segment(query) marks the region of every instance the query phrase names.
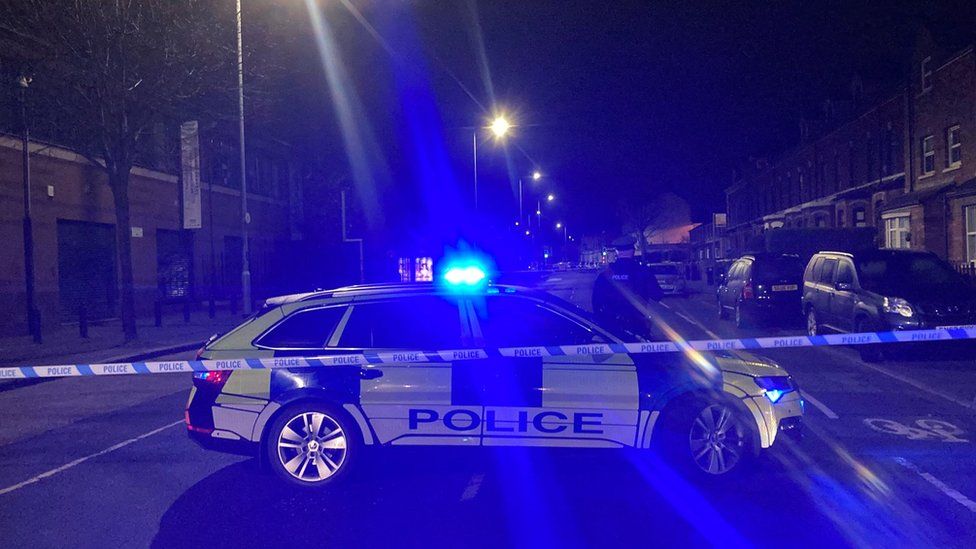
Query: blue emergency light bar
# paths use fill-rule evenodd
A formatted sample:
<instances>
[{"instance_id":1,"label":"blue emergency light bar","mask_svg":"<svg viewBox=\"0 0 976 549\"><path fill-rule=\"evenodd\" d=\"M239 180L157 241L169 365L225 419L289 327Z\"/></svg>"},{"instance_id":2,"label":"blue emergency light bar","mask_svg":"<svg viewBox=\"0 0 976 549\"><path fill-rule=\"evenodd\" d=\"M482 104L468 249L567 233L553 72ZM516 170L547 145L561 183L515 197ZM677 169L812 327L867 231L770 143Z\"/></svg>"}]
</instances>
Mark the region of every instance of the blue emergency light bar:
<instances>
[{"instance_id":1,"label":"blue emergency light bar","mask_svg":"<svg viewBox=\"0 0 976 549\"><path fill-rule=\"evenodd\" d=\"M449 268L443 275L444 281L451 285L458 286L474 286L485 280L486 274L484 270L477 266L470 266L462 267L458 266Z\"/></svg>"}]
</instances>

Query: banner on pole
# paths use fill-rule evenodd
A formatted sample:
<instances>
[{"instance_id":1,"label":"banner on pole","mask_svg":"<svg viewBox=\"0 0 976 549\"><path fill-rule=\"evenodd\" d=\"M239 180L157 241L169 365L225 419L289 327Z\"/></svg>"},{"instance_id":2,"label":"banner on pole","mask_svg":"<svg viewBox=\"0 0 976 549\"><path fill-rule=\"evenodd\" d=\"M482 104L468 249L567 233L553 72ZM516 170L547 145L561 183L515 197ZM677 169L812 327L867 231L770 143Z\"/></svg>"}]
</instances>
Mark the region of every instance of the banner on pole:
<instances>
[{"instance_id":1,"label":"banner on pole","mask_svg":"<svg viewBox=\"0 0 976 549\"><path fill-rule=\"evenodd\" d=\"M200 229L202 225L202 206L200 168L199 132L197 121L189 121L181 124L181 169L182 191L182 216L184 229Z\"/></svg>"}]
</instances>

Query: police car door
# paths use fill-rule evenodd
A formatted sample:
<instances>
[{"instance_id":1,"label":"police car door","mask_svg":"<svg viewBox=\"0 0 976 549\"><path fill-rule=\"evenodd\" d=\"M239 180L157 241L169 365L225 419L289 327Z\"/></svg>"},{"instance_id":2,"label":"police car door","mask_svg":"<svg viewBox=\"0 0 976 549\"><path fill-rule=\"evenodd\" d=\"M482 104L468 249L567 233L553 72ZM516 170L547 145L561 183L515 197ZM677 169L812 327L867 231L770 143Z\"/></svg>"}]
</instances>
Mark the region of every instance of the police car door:
<instances>
[{"instance_id":1,"label":"police car door","mask_svg":"<svg viewBox=\"0 0 976 549\"><path fill-rule=\"evenodd\" d=\"M606 342L604 337L571 313L531 298L499 293L473 301L472 331L476 341L482 340L488 348L523 347L516 357L499 357L470 362L466 367L483 369L478 374L487 385L481 392L484 406L483 445L594 446L629 446L634 444L638 419L639 394L636 367L627 354L610 354L608 346L602 354L576 354L572 347L564 355L557 345L589 345Z\"/></svg>"},{"instance_id":2,"label":"police car door","mask_svg":"<svg viewBox=\"0 0 976 549\"><path fill-rule=\"evenodd\" d=\"M366 365L360 387L360 405L380 444L478 444L480 440L480 407L452 406L451 361L410 362L417 359L415 351L432 351L462 348L464 339L459 306L455 299L433 295L414 295L381 300L354 302L350 316L337 342L339 348L355 351L361 350L368 356L382 353L384 362ZM436 354L424 353L433 358Z\"/></svg>"}]
</instances>

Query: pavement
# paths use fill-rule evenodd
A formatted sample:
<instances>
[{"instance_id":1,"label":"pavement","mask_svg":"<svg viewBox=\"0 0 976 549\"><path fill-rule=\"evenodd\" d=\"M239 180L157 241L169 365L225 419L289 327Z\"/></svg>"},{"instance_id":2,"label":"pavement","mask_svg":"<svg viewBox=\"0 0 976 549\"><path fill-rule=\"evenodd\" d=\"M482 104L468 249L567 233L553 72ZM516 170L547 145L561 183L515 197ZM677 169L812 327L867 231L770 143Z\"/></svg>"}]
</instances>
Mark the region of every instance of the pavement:
<instances>
[{"instance_id":1,"label":"pavement","mask_svg":"<svg viewBox=\"0 0 976 549\"><path fill-rule=\"evenodd\" d=\"M797 379L807 401L806 438L796 443L783 443L762 455L752 472L717 483L688 482L649 455L634 451L478 448L389 448L372 453L349 483L324 491L297 491L277 482L251 458L207 452L189 442L180 421L191 380L186 374L109 378L65 379L0 393L0 418L16 410L23 419L19 427L0 434L0 547L66 547L258 546L304 544L326 547L437 547L681 545L830 546L927 546L972 547L976 542L976 419L970 402L976 393L974 360L904 358L877 365L862 363L854 351L837 347L765 350ZM758 328L742 331L717 316L713 297L707 294L665 300L658 309L663 321L687 338L730 337L799 333L801 328ZM588 308L593 274L568 272L543 276L539 286ZM162 358L186 358L188 352Z\"/></svg>"},{"instance_id":2,"label":"pavement","mask_svg":"<svg viewBox=\"0 0 976 549\"><path fill-rule=\"evenodd\" d=\"M219 310L212 320L205 311L192 312L187 323L181 313L163 316L161 326L155 326L153 317L137 319L137 339L128 342L124 340L121 326L118 320L95 323L89 326L88 337L81 338L77 325L65 325L45 330L43 343L35 344L29 336L17 336L0 338L0 366L49 365L85 363L105 363L141 360L165 354L199 348L212 334L225 332L241 322L241 315ZM48 379L26 379L0 380L0 392L44 382Z\"/></svg>"}]
</instances>

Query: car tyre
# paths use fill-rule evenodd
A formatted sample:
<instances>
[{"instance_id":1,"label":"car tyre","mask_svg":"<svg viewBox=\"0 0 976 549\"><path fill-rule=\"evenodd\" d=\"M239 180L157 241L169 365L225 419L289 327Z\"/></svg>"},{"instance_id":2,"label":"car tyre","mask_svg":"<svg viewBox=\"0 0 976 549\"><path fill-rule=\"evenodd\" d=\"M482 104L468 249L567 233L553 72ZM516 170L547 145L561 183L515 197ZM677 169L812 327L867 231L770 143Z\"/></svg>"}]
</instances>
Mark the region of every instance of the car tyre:
<instances>
[{"instance_id":1,"label":"car tyre","mask_svg":"<svg viewBox=\"0 0 976 549\"><path fill-rule=\"evenodd\" d=\"M339 483L348 478L362 452L362 437L354 420L342 408L322 402L306 402L283 408L269 425L264 443L269 466L279 478L291 485L306 488L316 488Z\"/></svg>"},{"instance_id":2,"label":"car tyre","mask_svg":"<svg viewBox=\"0 0 976 549\"><path fill-rule=\"evenodd\" d=\"M663 418L663 454L674 467L690 476L711 480L733 478L742 474L750 468L758 454L758 441L748 416L733 403L721 398L709 398L696 396L681 402Z\"/></svg>"},{"instance_id":3,"label":"car tyre","mask_svg":"<svg viewBox=\"0 0 976 549\"><path fill-rule=\"evenodd\" d=\"M820 334L820 329L818 320L814 309L812 307L807 310L806 317L806 328L808 336L816 336Z\"/></svg>"},{"instance_id":4,"label":"car tyre","mask_svg":"<svg viewBox=\"0 0 976 549\"><path fill-rule=\"evenodd\" d=\"M885 359L885 352L881 345L875 344L866 344L858 346L858 350L862 361L872 363L883 362ZM859 333L878 331L873 326L871 322L866 319L862 318L855 323L855 331Z\"/></svg>"},{"instance_id":5,"label":"car tyre","mask_svg":"<svg viewBox=\"0 0 976 549\"><path fill-rule=\"evenodd\" d=\"M737 304L734 311L734 322L737 328L743 329L749 327L750 323L741 308L741 304Z\"/></svg>"}]
</instances>

